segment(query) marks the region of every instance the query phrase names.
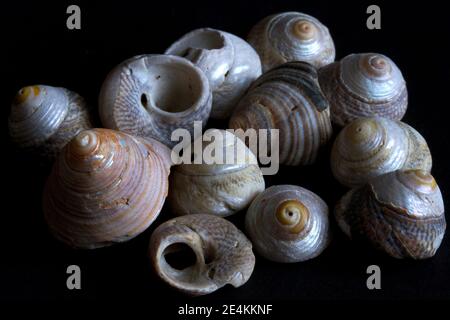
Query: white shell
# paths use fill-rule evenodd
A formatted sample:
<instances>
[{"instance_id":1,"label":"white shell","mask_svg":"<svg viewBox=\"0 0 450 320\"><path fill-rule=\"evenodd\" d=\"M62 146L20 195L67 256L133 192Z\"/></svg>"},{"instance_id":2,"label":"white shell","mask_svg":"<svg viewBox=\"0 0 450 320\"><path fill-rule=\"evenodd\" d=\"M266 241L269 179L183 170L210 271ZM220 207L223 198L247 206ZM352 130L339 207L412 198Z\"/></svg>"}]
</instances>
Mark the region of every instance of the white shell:
<instances>
[{"instance_id":1,"label":"white shell","mask_svg":"<svg viewBox=\"0 0 450 320\"><path fill-rule=\"evenodd\" d=\"M169 201L175 214L180 215L204 213L225 217L235 213L246 208L257 195L264 190L265 186L264 178L254 155L237 136L228 131L213 129L209 129L198 140L211 141L213 142L203 144L202 152L211 147L223 148L222 154L232 161L226 163L218 164L208 164L205 160L198 164L183 164L174 167L173 172L170 177L170 184ZM199 154L194 154L194 159L198 158Z\"/></svg>"},{"instance_id":2,"label":"white shell","mask_svg":"<svg viewBox=\"0 0 450 320\"><path fill-rule=\"evenodd\" d=\"M341 61L333 63L319 70L319 81L323 91L330 103L331 117L332 121L338 125L343 126L351 121L361 117L365 117L380 116L395 120L401 120L407 110L408 98L406 84L401 72L394 62L389 58L381 54L373 53L364 53L362 54L351 54L343 58Z\"/></svg>"},{"instance_id":3,"label":"white shell","mask_svg":"<svg viewBox=\"0 0 450 320\"><path fill-rule=\"evenodd\" d=\"M335 49L333 41L327 27L322 24L319 20L307 14L296 12L285 12L266 17L253 27L248 37L249 43L253 46L260 56L264 72L274 67L287 62L294 61L303 61L311 64L318 68L333 62L335 58Z\"/></svg>"},{"instance_id":4,"label":"white shell","mask_svg":"<svg viewBox=\"0 0 450 320\"><path fill-rule=\"evenodd\" d=\"M372 178L382 174L400 169L420 169L430 172L432 165L432 158L425 139L414 129L405 123L384 118L374 117L376 118L361 118L352 122L342 129L334 143L331 154L331 166L333 174L338 181L346 186L353 187L364 184Z\"/></svg>"},{"instance_id":5,"label":"white shell","mask_svg":"<svg viewBox=\"0 0 450 320\"><path fill-rule=\"evenodd\" d=\"M180 128L187 129L193 135L193 121L202 121L203 126L206 125L210 112L212 99L208 81L203 72L186 59L174 56L164 55L142 55L131 58L120 64L110 72L103 84L99 100L99 111L102 122L105 127L126 132L134 135L153 138L170 147L178 142L170 140L173 130Z\"/></svg>"},{"instance_id":6,"label":"white shell","mask_svg":"<svg viewBox=\"0 0 450 320\"><path fill-rule=\"evenodd\" d=\"M268 188L253 201L247 212L246 219L246 229L256 251L267 259L279 262L301 262L316 257L327 247L330 241L330 234L328 212L328 207L322 199L310 191L298 186L288 185L279 185Z\"/></svg>"},{"instance_id":7,"label":"white shell","mask_svg":"<svg viewBox=\"0 0 450 320\"><path fill-rule=\"evenodd\" d=\"M41 85L35 85L22 88L17 94L12 104L9 119L9 130L12 141L20 148L26 150L35 151L41 155L50 158L54 158L67 143L81 131L92 127L90 116L86 105L84 99L77 94L64 88Z\"/></svg>"},{"instance_id":8,"label":"white shell","mask_svg":"<svg viewBox=\"0 0 450 320\"><path fill-rule=\"evenodd\" d=\"M170 46L165 53L173 55L182 56L190 60L204 72L208 78L213 95L213 101L211 117L217 119L221 119L228 118L233 110L239 99L250 85L261 73L261 63L258 55L252 47L242 39L232 34L223 31L207 28L193 30L185 35Z\"/></svg>"}]
</instances>

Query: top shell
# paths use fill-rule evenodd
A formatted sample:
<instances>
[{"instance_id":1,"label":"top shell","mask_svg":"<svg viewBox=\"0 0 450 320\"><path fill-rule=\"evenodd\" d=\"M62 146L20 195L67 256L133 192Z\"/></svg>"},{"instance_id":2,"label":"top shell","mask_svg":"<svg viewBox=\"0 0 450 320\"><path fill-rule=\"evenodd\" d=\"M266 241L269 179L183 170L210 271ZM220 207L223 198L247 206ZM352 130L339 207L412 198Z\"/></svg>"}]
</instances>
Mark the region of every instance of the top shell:
<instances>
[{"instance_id":1,"label":"top shell","mask_svg":"<svg viewBox=\"0 0 450 320\"><path fill-rule=\"evenodd\" d=\"M278 65L291 61L302 61L307 62L319 68L333 62L335 58L335 49L333 41L327 27L315 18L309 15L297 12L286 12L268 16L255 25L250 32L248 38L249 43L253 46L260 56L264 72Z\"/></svg>"}]
</instances>

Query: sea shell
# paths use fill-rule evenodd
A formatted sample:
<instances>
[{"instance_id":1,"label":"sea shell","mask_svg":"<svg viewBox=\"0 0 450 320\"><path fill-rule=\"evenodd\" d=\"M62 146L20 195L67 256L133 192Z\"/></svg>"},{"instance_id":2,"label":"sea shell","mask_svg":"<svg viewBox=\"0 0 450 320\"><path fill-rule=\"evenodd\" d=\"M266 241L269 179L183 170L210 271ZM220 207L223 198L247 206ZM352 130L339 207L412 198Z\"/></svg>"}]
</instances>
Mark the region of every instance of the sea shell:
<instances>
[{"instance_id":1,"label":"sea shell","mask_svg":"<svg viewBox=\"0 0 450 320\"><path fill-rule=\"evenodd\" d=\"M111 71L104 82L101 91L99 101L99 111L102 122L105 127L122 131L138 136L153 138L170 147L177 143L171 140L171 135L174 130L180 128L189 130L190 134L194 134L193 125L194 121L202 121L203 126L206 125L210 112L212 99L208 81L203 72L186 59L179 57L167 55L142 55L131 58L120 64Z\"/></svg>"},{"instance_id":2,"label":"sea shell","mask_svg":"<svg viewBox=\"0 0 450 320\"><path fill-rule=\"evenodd\" d=\"M84 99L77 94L64 88L42 85L26 86L19 90L12 104L9 119L9 132L12 140L17 147L25 151L31 151L36 153L49 159L53 159L69 141L81 131L92 127L90 115L86 106Z\"/></svg>"},{"instance_id":3,"label":"sea shell","mask_svg":"<svg viewBox=\"0 0 450 320\"><path fill-rule=\"evenodd\" d=\"M352 54L345 57L340 61L331 64L319 70L319 81L323 91L327 97L330 103L332 121L338 125L343 126L356 118L365 117L379 116L395 120L401 120L407 110L408 98L406 84L401 72L394 62L389 58L383 55L375 53L365 53L361 54Z\"/></svg>"},{"instance_id":4,"label":"sea shell","mask_svg":"<svg viewBox=\"0 0 450 320\"><path fill-rule=\"evenodd\" d=\"M376 177L363 186L350 190L339 202L336 207L335 213L339 226L349 237L363 239L379 249L396 258L405 258L422 259L432 257L440 245L446 229L443 200L440 190L430 173L420 170L399 170Z\"/></svg>"},{"instance_id":5,"label":"sea shell","mask_svg":"<svg viewBox=\"0 0 450 320\"><path fill-rule=\"evenodd\" d=\"M329 226L328 207L322 199L312 192L301 187L292 185L277 185L267 189L254 200L248 210L246 217L246 230L257 252L269 260L286 263L305 261L318 256L328 245L331 239Z\"/></svg>"},{"instance_id":6,"label":"sea shell","mask_svg":"<svg viewBox=\"0 0 450 320\"><path fill-rule=\"evenodd\" d=\"M241 100L229 122L230 128L236 129L240 128L244 130L251 129L279 129L279 163L289 165L310 164L314 162L322 146L328 142L332 133L328 103L319 86L317 79L317 73L314 67L304 62L290 62L274 68L269 71L256 80L247 93Z\"/></svg>"},{"instance_id":7,"label":"sea shell","mask_svg":"<svg viewBox=\"0 0 450 320\"><path fill-rule=\"evenodd\" d=\"M238 287L246 283L253 272L255 261L251 243L240 230L223 218L206 214L194 214L175 218L160 225L153 233L150 240L149 252L154 269L159 277L174 288L191 295L202 295L210 293L228 284ZM168 255L178 251L187 251L195 254L195 262L184 268L176 268L168 262Z\"/></svg>"},{"instance_id":8,"label":"sea shell","mask_svg":"<svg viewBox=\"0 0 450 320\"><path fill-rule=\"evenodd\" d=\"M174 213L178 215L193 214L198 212L222 216L228 216L246 208L257 195L265 189L264 179L256 158L240 139L232 133L224 130L210 129L197 139L212 142L199 144L203 147L199 150L202 154L213 148L220 149L223 155L217 159L200 159L199 164L188 163L175 166L170 178L169 202ZM194 153L194 162L200 156ZM195 148L196 142L191 146ZM228 159L228 161L220 161Z\"/></svg>"},{"instance_id":9,"label":"sea shell","mask_svg":"<svg viewBox=\"0 0 450 320\"><path fill-rule=\"evenodd\" d=\"M52 233L60 240L72 247L91 249L129 240L145 230L158 216L168 191L168 176L171 163L169 149L153 139L136 138L124 133L106 129L94 129L81 132L65 147L55 163L44 192L44 209L45 217Z\"/></svg>"},{"instance_id":10,"label":"sea shell","mask_svg":"<svg viewBox=\"0 0 450 320\"><path fill-rule=\"evenodd\" d=\"M170 46L165 53L184 57L191 61L203 71L204 71L209 80L210 86L213 93L213 101L211 113L211 118L220 119L228 118L231 114L239 99L254 80L261 75L261 63L258 55L252 47L244 40L232 34L223 31L207 28L193 30L186 34Z\"/></svg>"},{"instance_id":11,"label":"sea shell","mask_svg":"<svg viewBox=\"0 0 450 320\"><path fill-rule=\"evenodd\" d=\"M253 46L260 56L264 72L274 67L287 62L294 61L303 61L311 64L318 68L333 62L335 58L335 49L333 41L327 27L314 17L303 13L295 12L285 12L266 17L254 26L250 32L248 38L249 43Z\"/></svg>"},{"instance_id":12,"label":"sea shell","mask_svg":"<svg viewBox=\"0 0 450 320\"><path fill-rule=\"evenodd\" d=\"M334 143L331 154L331 166L333 174L338 181L346 186L353 187L362 185L375 176L400 169L420 169L430 172L432 165L432 158L426 141L417 131L410 126L402 122L378 117L372 118L361 118L352 122L342 129Z\"/></svg>"}]
</instances>

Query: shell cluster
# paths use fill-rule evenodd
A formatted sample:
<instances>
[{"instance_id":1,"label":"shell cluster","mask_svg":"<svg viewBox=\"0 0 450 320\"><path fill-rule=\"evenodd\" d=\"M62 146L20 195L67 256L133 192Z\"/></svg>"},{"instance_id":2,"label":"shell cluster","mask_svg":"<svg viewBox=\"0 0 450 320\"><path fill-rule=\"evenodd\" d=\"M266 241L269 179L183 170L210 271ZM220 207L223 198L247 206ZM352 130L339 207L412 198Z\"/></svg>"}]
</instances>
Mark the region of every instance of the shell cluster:
<instances>
[{"instance_id":1,"label":"shell cluster","mask_svg":"<svg viewBox=\"0 0 450 320\"><path fill-rule=\"evenodd\" d=\"M84 101L78 94L63 88L40 85L23 87L14 98L9 119L10 138L20 150L35 152L54 163L43 193L43 211L50 231L57 239L74 248L92 249L127 241L139 235L155 222L168 198L167 208L177 217L171 219L163 214L158 218L162 223L152 232L148 253L154 270L160 279L172 287L190 295L206 295L228 284L238 287L249 281L255 266L254 249L262 258L283 263L299 262L318 257L330 244L332 223L336 222L345 234L353 239L363 241L395 258L422 259L432 257L440 246L446 227L443 199L439 187L431 174L432 158L427 142L415 129L400 120L406 112L408 100L406 84L401 72L391 58L375 53L351 54L335 62L335 46L327 27L314 17L298 12L285 12L266 17L255 25L248 36L248 41L224 31L206 28L191 31L172 44L164 54L146 54L133 57L119 64L108 74L101 87L98 110L103 128L92 128L91 115ZM277 185L267 188L258 160L265 165L261 153L257 153L246 139L240 140L239 131L212 129L208 122L210 118L222 120L231 129L261 131L280 138L268 150L281 164L289 166L313 164L331 142L333 121L339 131L331 149L331 172L340 183L351 188L334 207L335 221L329 218L328 205L315 193L297 185ZM223 217L245 212L245 234ZM174 137L187 135L190 140L179 144ZM182 144L182 155L174 152Z\"/></svg>"}]
</instances>

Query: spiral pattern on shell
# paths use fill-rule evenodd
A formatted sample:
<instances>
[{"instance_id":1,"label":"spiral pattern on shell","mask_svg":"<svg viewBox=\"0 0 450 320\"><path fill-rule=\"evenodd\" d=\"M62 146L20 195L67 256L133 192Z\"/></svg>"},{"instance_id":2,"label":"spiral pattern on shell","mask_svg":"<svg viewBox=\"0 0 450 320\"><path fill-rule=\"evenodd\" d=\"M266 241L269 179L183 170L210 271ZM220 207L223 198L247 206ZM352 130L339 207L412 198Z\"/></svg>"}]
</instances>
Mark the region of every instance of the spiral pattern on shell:
<instances>
[{"instance_id":1,"label":"spiral pattern on shell","mask_svg":"<svg viewBox=\"0 0 450 320\"><path fill-rule=\"evenodd\" d=\"M222 31L208 28L194 30L188 33L175 42L167 49L165 53L184 57L191 61L204 72L208 79L213 95L211 118L220 119L228 118L231 114L238 101L256 78L261 75L261 63L258 55L252 47L242 39L232 34Z\"/></svg>"},{"instance_id":2,"label":"spiral pattern on shell","mask_svg":"<svg viewBox=\"0 0 450 320\"><path fill-rule=\"evenodd\" d=\"M401 72L394 62L389 58L383 55L375 53L364 53L362 54L352 54L345 57L340 61L331 64L319 70L319 81L323 91L330 102L331 116L332 121L338 125L343 126L357 118L366 117L378 116L400 121L406 112L408 101L408 97L406 84Z\"/></svg>"},{"instance_id":3,"label":"spiral pattern on shell","mask_svg":"<svg viewBox=\"0 0 450 320\"><path fill-rule=\"evenodd\" d=\"M446 227L443 199L439 188L434 179L428 172L420 170L399 170L376 177L363 186L349 191L337 204L335 212L336 219L340 227L349 237L363 239L379 249L396 258L405 258L422 259L432 257L440 246Z\"/></svg>"},{"instance_id":4,"label":"spiral pattern on shell","mask_svg":"<svg viewBox=\"0 0 450 320\"><path fill-rule=\"evenodd\" d=\"M175 214L180 215L199 213L199 212L221 216L228 216L246 208L257 195L264 190L265 186L264 178L254 155L237 136L230 132L224 130L210 129L197 139L212 142L204 143L200 142L202 154L215 149L216 157L212 159L204 159L196 164L199 155L195 153L196 140L192 145L194 152L194 164L189 163L175 166L170 178L170 184L169 201ZM221 151L222 156L216 155Z\"/></svg>"},{"instance_id":5,"label":"spiral pattern on shell","mask_svg":"<svg viewBox=\"0 0 450 320\"><path fill-rule=\"evenodd\" d=\"M402 122L383 118L376 117L372 118L361 118L352 122L342 129L334 143L331 154L331 166L333 174L340 183L350 187L360 186L376 176L400 169L420 169L429 172L432 166L432 158L426 141L417 131L410 126Z\"/></svg>"},{"instance_id":6,"label":"spiral pattern on shell","mask_svg":"<svg viewBox=\"0 0 450 320\"><path fill-rule=\"evenodd\" d=\"M328 245L330 241L330 234L328 212L328 207L324 201L314 193L299 186L287 185L271 186L255 198L248 210L246 217L246 229L257 252L269 260L288 263L309 260L319 255Z\"/></svg>"},{"instance_id":7,"label":"spiral pattern on shell","mask_svg":"<svg viewBox=\"0 0 450 320\"><path fill-rule=\"evenodd\" d=\"M64 88L41 85L23 87L16 95L12 104L9 119L9 133L14 144L25 151L31 151L50 159L54 159L64 146L75 136L81 131L92 127L90 115L86 105L84 99L77 94Z\"/></svg>"},{"instance_id":8,"label":"spiral pattern on shell","mask_svg":"<svg viewBox=\"0 0 450 320\"><path fill-rule=\"evenodd\" d=\"M314 67L306 63L300 62L290 62L274 68L257 79L239 103L229 123L230 128L247 130L248 129L279 129L279 163L289 165L310 164L314 162L322 146L328 142L332 133L328 103L319 86L317 79L317 73Z\"/></svg>"},{"instance_id":9,"label":"spiral pattern on shell","mask_svg":"<svg viewBox=\"0 0 450 320\"><path fill-rule=\"evenodd\" d=\"M170 166L170 154L167 148L155 140L136 138L124 133L106 129L94 129L81 132L65 147L55 163L44 192L44 214L51 231L57 238L70 246L78 248L96 248L131 239L146 229L159 214L168 191L168 178Z\"/></svg>"},{"instance_id":10,"label":"spiral pattern on shell","mask_svg":"<svg viewBox=\"0 0 450 320\"><path fill-rule=\"evenodd\" d=\"M227 284L238 287L247 282L253 272L255 260L252 250L252 245L242 232L231 223L220 217L204 214L194 214L175 218L160 225L153 233L150 240L149 252L154 269L159 277L174 288L191 295L202 295L211 293ZM174 251L178 251L184 249L195 253L196 260L194 264L181 270L172 267L166 259L167 255Z\"/></svg>"},{"instance_id":11,"label":"spiral pattern on shell","mask_svg":"<svg viewBox=\"0 0 450 320\"><path fill-rule=\"evenodd\" d=\"M264 72L281 64L292 61L303 61L311 64L318 68L333 62L335 58L335 47L328 28L315 18L307 14L296 12L287 12L269 16L263 19L253 27L248 36L249 43L253 46L260 56Z\"/></svg>"},{"instance_id":12,"label":"spiral pattern on shell","mask_svg":"<svg viewBox=\"0 0 450 320\"><path fill-rule=\"evenodd\" d=\"M167 55L140 55L125 61L112 70L102 85L99 101L99 111L102 122L105 127L122 131L138 136L153 138L170 147L177 143L171 140L171 135L174 130L179 128L188 129L192 136L194 134L193 125L194 121L201 121L204 126L209 118L212 98L208 81L203 72L186 59L179 57Z\"/></svg>"}]
</instances>

